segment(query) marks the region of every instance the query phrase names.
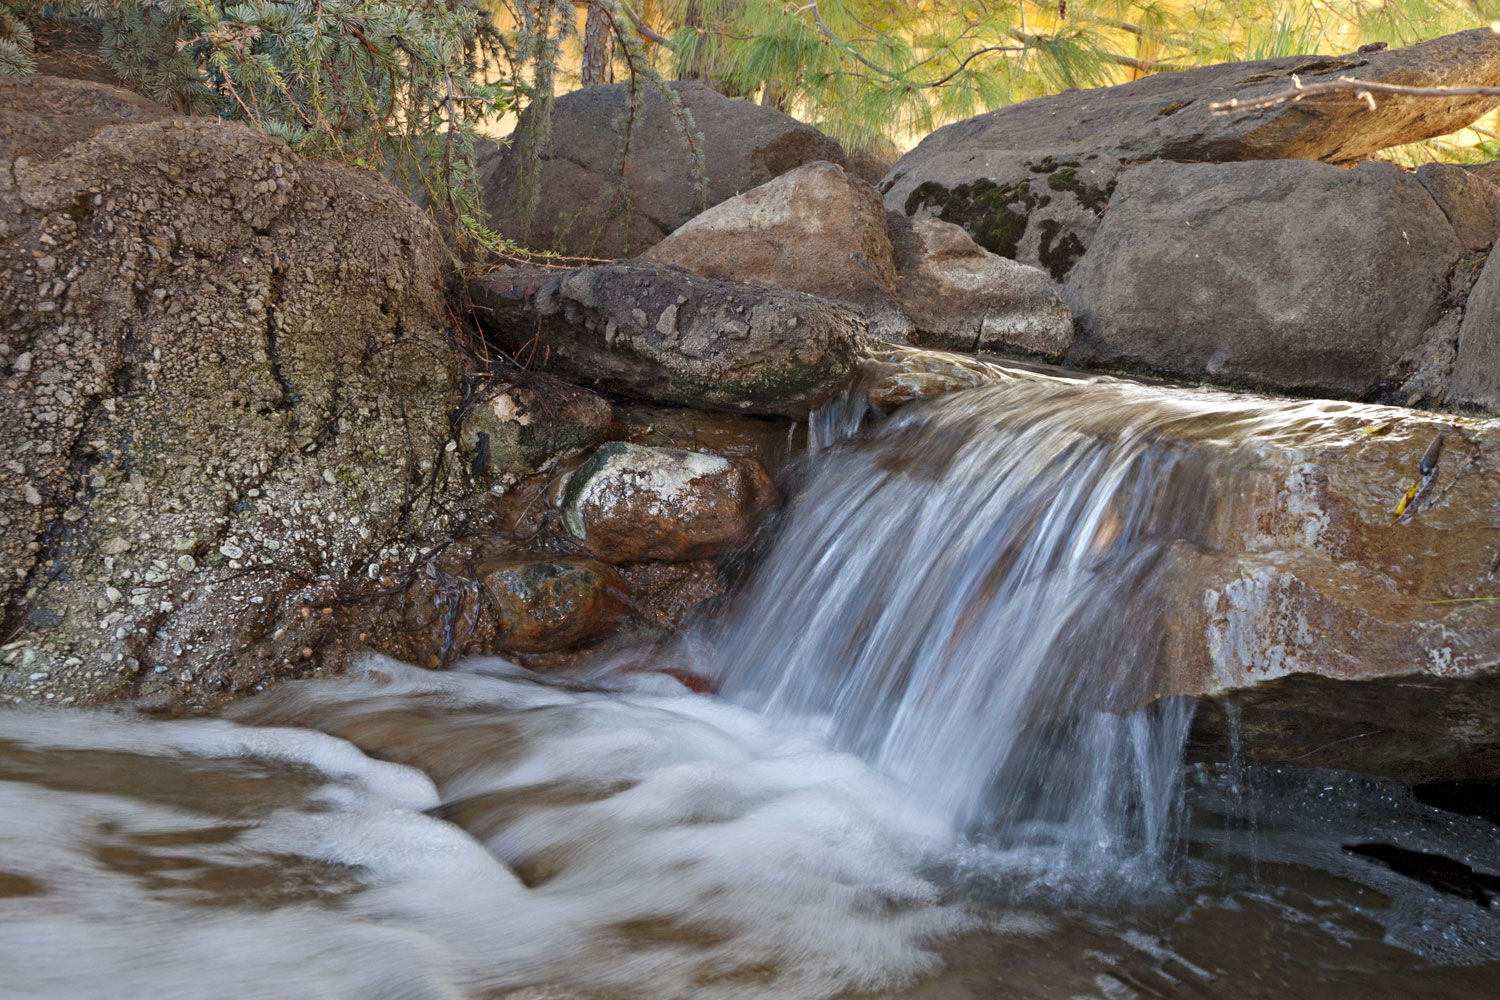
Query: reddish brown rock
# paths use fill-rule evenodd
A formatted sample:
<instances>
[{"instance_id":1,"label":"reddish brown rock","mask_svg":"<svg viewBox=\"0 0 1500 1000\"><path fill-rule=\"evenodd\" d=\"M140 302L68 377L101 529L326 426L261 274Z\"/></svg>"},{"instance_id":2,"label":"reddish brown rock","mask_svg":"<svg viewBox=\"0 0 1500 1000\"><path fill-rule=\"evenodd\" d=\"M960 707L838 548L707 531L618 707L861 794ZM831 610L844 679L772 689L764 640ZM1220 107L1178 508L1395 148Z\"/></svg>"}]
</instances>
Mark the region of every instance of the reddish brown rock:
<instances>
[{"instance_id":1,"label":"reddish brown rock","mask_svg":"<svg viewBox=\"0 0 1500 1000\"><path fill-rule=\"evenodd\" d=\"M679 561L707 559L736 550L748 541L755 526L774 504L775 490L768 474L758 462L684 450L646 447L622 442L609 442L572 473L560 491L559 503L568 532L599 558L615 564L650 560Z\"/></svg>"},{"instance_id":2,"label":"reddish brown rock","mask_svg":"<svg viewBox=\"0 0 1500 1000\"><path fill-rule=\"evenodd\" d=\"M557 651L599 639L615 630L626 618L630 605L626 582L610 566L588 559L566 559L550 561L499 561L479 565L478 577L484 602L488 602L500 628L495 643L498 652L539 653Z\"/></svg>"},{"instance_id":3,"label":"reddish brown rock","mask_svg":"<svg viewBox=\"0 0 1500 1000\"><path fill-rule=\"evenodd\" d=\"M871 333L884 339L904 339L911 326L891 294L897 275L880 194L874 187L833 163L822 161L806 164L697 215L644 255L648 260L680 266L703 276L792 289L854 305L862 311Z\"/></svg>"}]
</instances>

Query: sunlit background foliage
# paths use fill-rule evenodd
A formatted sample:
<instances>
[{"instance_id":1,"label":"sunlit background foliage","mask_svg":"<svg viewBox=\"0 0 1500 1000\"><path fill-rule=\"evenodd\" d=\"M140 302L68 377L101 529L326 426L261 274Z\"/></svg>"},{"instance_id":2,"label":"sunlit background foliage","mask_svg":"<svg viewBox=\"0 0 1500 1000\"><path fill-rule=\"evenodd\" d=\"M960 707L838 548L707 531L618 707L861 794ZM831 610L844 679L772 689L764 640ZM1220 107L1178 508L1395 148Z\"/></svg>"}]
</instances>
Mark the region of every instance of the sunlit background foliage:
<instances>
[{"instance_id":1,"label":"sunlit background foliage","mask_svg":"<svg viewBox=\"0 0 1500 1000\"><path fill-rule=\"evenodd\" d=\"M698 79L729 95L777 106L833 134L850 148L890 156L943 124L995 107L1066 89L1119 83L1150 73L1220 61L1312 53L1343 53L1373 42L1403 45L1500 19L1500 0L1046 0L568 0L58 0L0 0L0 74L33 72L36 31L53 19L95 27L102 57L123 83L165 104L246 122L285 139L306 154L336 156L405 173L460 229L483 233L474 183L475 143L481 135L504 135L523 108L545 109L556 95L586 82L626 80L635 94L669 79ZM1478 129L1395 152L1404 160L1493 158L1500 140L1483 122ZM526 116L532 148L546 146L548 115Z\"/></svg>"}]
</instances>

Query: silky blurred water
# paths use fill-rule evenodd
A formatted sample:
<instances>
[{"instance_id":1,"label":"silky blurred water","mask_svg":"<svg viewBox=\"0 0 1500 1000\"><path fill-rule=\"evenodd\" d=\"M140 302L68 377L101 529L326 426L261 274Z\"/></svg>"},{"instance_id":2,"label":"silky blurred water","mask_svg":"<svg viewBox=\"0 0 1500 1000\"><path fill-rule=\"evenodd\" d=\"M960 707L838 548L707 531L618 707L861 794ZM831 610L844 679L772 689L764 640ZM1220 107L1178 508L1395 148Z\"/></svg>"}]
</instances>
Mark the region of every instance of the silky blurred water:
<instances>
[{"instance_id":1,"label":"silky blurred water","mask_svg":"<svg viewBox=\"0 0 1500 1000\"><path fill-rule=\"evenodd\" d=\"M349 677L287 683L209 718L162 721L131 712L0 707L0 998L569 998L1040 998L1485 997L1499 995L1500 917L1477 895L1438 889L1346 848L1366 841L1400 845L1481 872L1500 871L1500 827L1420 803L1402 786L1354 774L1181 764L1191 703L1153 698L1160 612L1172 592L1166 554L1200 534L1236 481L1206 443L1240 436L1348 434L1359 412L1342 404L1286 404L1125 388L1107 395L1024 385L966 393L861 430L859 405L823 415L786 515L758 545L748 583L723 614L656 659L715 677L722 695L696 695L666 673L640 672L641 650L571 676L540 677L500 660L471 660L437 673L374 657Z\"/></svg>"}]
</instances>

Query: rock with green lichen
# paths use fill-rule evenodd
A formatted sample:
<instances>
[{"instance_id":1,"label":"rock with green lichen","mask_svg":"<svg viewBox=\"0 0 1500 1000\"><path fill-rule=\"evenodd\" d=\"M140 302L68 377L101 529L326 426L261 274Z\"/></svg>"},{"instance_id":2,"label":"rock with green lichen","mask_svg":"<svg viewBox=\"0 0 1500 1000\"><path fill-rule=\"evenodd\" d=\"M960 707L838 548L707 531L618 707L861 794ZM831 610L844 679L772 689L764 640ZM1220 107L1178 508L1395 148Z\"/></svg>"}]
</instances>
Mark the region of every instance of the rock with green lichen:
<instances>
[{"instance_id":1,"label":"rock with green lichen","mask_svg":"<svg viewBox=\"0 0 1500 1000\"><path fill-rule=\"evenodd\" d=\"M897 169L882 185L888 210L916 222L932 219L961 226L984 251L1040 268L1060 283L1083 255L1099 225L1122 166L1116 158L1091 153L1076 159L1040 154L1023 154L1003 149L951 157L939 155L905 172Z\"/></svg>"},{"instance_id":2,"label":"rock with green lichen","mask_svg":"<svg viewBox=\"0 0 1500 1000\"><path fill-rule=\"evenodd\" d=\"M836 396L849 385L865 322L851 309L813 296L777 288L703 278L676 267L623 262L571 270L514 267L471 278L469 289L488 335L519 361L573 380L641 399L710 409L801 418Z\"/></svg>"},{"instance_id":3,"label":"rock with green lichen","mask_svg":"<svg viewBox=\"0 0 1500 1000\"><path fill-rule=\"evenodd\" d=\"M527 475L546 470L565 454L597 444L611 425L612 413L609 403L596 394L537 372L514 372L478 386L461 422L460 439L476 480L506 475Z\"/></svg>"}]
</instances>

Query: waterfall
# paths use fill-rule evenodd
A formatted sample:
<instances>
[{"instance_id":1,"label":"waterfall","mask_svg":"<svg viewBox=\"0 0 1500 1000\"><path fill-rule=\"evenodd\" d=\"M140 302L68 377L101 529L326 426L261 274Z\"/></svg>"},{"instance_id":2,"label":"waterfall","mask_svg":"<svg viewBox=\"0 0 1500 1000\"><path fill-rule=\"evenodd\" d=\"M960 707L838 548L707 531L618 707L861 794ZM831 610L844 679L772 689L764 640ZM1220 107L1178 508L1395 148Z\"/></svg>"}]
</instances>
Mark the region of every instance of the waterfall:
<instances>
[{"instance_id":1,"label":"waterfall","mask_svg":"<svg viewBox=\"0 0 1500 1000\"><path fill-rule=\"evenodd\" d=\"M1152 680L1171 581L1171 547L1192 541L1212 517L1217 489L1209 459L1168 431L1187 414L1156 392L1089 394L1088 387L1020 382L960 394L902 411L870 433L818 454L753 575L752 585L713 637L724 694L772 715L819 723L836 745L860 754L906 786L913 797L992 845L1011 848L1058 846L1070 865L1159 859L1170 846L1180 796L1178 768L1192 706L1174 699L1153 699Z\"/></svg>"}]
</instances>

